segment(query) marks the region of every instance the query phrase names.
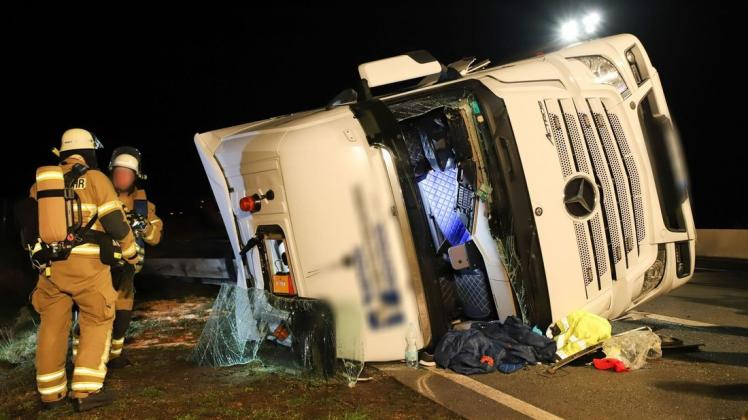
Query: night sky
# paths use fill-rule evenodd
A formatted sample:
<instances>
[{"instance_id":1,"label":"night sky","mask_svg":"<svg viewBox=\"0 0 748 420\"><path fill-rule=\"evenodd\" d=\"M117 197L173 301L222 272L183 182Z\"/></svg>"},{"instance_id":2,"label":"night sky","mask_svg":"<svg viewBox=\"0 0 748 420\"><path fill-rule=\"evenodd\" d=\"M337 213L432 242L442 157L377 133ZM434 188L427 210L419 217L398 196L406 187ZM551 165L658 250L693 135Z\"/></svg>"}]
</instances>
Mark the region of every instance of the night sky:
<instances>
[{"instance_id":1,"label":"night sky","mask_svg":"<svg viewBox=\"0 0 748 420\"><path fill-rule=\"evenodd\" d=\"M205 11L201 9L173 10L112 6L81 10L32 8L2 13L4 127L2 143L12 173L6 172L2 198L22 197L32 185L35 167L55 161L49 150L58 145L61 133L67 128L82 127L94 131L107 148L99 156L103 167L114 147L125 144L140 147L150 179L146 185L150 197L165 211L177 210L212 197L192 140L195 133L321 106L341 90L353 86L359 63L424 48L445 64L467 55L490 59L495 65L556 48L557 26L564 18L595 9L604 15L603 35L629 32L641 38L660 74L671 110L680 128L691 174L696 220L698 227L748 227L748 211L738 206L748 192L745 180L745 111L737 99L746 93L746 69L736 57L745 52L744 17L736 2L717 3L634 1L585 3L553 1L479 2L430 2L405 7L377 2L350 2L342 6L298 6L276 1L277 7Z\"/></svg>"}]
</instances>

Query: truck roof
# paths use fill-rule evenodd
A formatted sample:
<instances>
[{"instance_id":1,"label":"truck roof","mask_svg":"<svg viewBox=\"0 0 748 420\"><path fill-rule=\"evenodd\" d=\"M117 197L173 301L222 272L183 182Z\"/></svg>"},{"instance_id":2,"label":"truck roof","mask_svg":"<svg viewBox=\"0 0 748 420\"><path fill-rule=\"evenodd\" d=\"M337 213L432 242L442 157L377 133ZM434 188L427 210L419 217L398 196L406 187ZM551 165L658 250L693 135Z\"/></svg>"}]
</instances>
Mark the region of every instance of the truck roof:
<instances>
[{"instance_id":1,"label":"truck roof","mask_svg":"<svg viewBox=\"0 0 748 420\"><path fill-rule=\"evenodd\" d=\"M568 57L590 55L592 50L599 54L607 49L614 50L614 45L621 44L632 45L639 42L635 36L628 34L622 34L575 44L547 54L540 55L509 63L483 69L457 79L421 87L416 87L399 92L387 94L377 97L385 102L396 100L401 97L427 91L464 80L486 77L490 77L504 84L539 82L563 89L562 76L557 67L549 62L548 58L554 56ZM244 136L249 133L260 133L280 132L303 128L313 124L336 119L350 114L348 107L343 105L327 109L322 107L306 111L293 113L212 131L210 132L222 140L229 140L237 136Z\"/></svg>"}]
</instances>

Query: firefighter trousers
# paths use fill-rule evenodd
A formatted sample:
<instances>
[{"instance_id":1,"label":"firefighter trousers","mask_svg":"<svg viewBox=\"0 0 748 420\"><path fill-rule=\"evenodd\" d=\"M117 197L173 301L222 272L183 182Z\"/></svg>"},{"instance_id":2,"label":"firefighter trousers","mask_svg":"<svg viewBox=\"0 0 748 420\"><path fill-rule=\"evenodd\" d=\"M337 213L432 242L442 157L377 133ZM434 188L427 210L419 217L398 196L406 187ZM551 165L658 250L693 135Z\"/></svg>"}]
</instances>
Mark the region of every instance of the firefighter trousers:
<instances>
[{"instance_id":1,"label":"firefighter trousers","mask_svg":"<svg viewBox=\"0 0 748 420\"><path fill-rule=\"evenodd\" d=\"M115 319L113 325L113 329L110 356L110 360L121 356L124 347L125 335L130 323L134 300L135 290L134 283L135 267L130 264L125 266L112 268L112 278L114 287L117 291L116 310Z\"/></svg>"},{"instance_id":2,"label":"firefighter trousers","mask_svg":"<svg viewBox=\"0 0 748 420\"><path fill-rule=\"evenodd\" d=\"M112 330L112 339L109 357L110 361L121 356L123 351L126 333L130 324L132 311L134 304L134 296L135 292L134 283L134 278L135 270L134 266L128 264L124 266L111 268L112 283L117 293L117 299L115 304L116 310ZM78 350L80 329L77 325L73 332L73 356L75 357Z\"/></svg>"},{"instance_id":3,"label":"firefighter trousers","mask_svg":"<svg viewBox=\"0 0 748 420\"><path fill-rule=\"evenodd\" d=\"M77 304L79 311L80 336L71 385L73 398L83 398L102 389L107 372L106 365L109 356L111 336L117 294L112 285L109 266L102 264L98 258L72 255L67 260L53 262L48 272L40 276L32 297L32 304L40 315L41 321L38 332L36 357L37 385L42 401L53 402L64 398L68 391L65 367L73 304Z\"/></svg>"}]
</instances>

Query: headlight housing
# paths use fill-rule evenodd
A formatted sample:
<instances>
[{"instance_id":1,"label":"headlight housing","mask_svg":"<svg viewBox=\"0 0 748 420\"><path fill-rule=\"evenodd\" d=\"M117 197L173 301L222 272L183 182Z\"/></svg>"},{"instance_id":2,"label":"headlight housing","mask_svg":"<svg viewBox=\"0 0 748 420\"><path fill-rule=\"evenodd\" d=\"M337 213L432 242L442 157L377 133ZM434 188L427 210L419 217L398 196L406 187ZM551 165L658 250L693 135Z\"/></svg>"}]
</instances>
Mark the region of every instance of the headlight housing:
<instances>
[{"instance_id":1,"label":"headlight housing","mask_svg":"<svg viewBox=\"0 0 748 420\"><path fill-rule=\"evenodd\" d=\"M644 279L640 295L638 296L641 298L645 297L648 293L656 288L660 284L664 277L666 265L666 248L665 244L658 244L658 250L657 257L654 263L649 267L645 273Z\"/></svg>"},{"instance_id":2,"label":"headlight housing","mask_svg":"<svg viewBox=\"0 0 748 420\"><path fill-rule=\"evenodd\" d=\"M571 58L581 62L593 73L595 83L613 86L624 99L631 95L630 94L628 87L621 74L613 63L605 57L599 56L583 56Z\"/></svg>"}]
</instances>

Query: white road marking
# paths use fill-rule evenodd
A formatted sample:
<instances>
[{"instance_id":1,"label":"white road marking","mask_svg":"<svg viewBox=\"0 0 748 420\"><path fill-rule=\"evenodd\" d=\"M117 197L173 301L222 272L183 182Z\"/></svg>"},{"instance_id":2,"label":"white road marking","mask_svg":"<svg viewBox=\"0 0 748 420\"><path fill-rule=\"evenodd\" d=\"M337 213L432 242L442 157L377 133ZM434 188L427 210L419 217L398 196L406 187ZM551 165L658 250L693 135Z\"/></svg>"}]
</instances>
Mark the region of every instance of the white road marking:
<instances>
[{"instance_id":1,"label":"white road marking","mask_svg":"<svg viewBox=\"0 0 748 420\"><path fill-rule=\"evenodd\" d=\"M458 374L448 370L431 367L426 369L431 372L440 375L500 404L504 405L518 412L535 419L561 419L561 418L531 404L482 383L467 376Z\"/></svg>"},{"instance_id":2,"label":"white road marking","mask_svg":"<svg viewBox=\"0 0 748 420\"><path fill-rule=\"evenodd\" d=\"M616 319L617 320L623 320L630 319L632 320L651 319L670 323L698 327L715 327L719 325L693 320L686 319L651 313L639 311L630 311L630 312Z\"/></svg>"},{"instance_id":3,"label":"white road marking","mask_svg":"<svg viewBox=\"0 0 748 420\"><path fill-rule=\"evenodd\" d=\"M538 407L482 383L464 375L458 374L448 370L434 367L421 367L428 372L441 376L499 404L503 405L515 411L534 419L550 419L559 420L561 418ZM416 381L419 392L433 400L438 401L433 393L426 384L427 376L423 376ZM406 368L396 365L379 366L379 370L388 371L400 370Z\"/></svg>"}]
</instances>

